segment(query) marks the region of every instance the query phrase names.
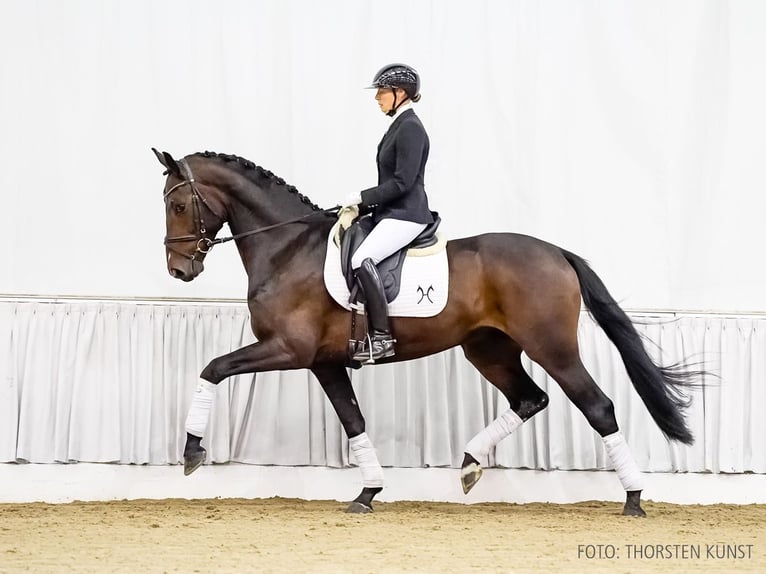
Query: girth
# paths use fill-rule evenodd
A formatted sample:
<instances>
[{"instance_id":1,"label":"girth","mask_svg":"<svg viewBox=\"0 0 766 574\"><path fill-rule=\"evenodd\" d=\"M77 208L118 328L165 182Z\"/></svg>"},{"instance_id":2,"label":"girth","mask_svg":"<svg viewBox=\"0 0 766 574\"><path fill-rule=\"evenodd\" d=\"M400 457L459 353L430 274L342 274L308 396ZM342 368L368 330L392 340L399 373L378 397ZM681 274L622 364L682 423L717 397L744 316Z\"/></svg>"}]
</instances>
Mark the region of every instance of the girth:
<instances>
[{"instance_id":1,"label":"girth","mask_svg":"<svg viewBox=\"0 0 766 574\"><path fill-rule=\"evenodd\" d=\"M408 250L429 247L437 243L438 239L436 232L441 220L438 212L432 212L434 222L428 225L411 243L380 262L377 266L383 284L387 302L393 301L399 293L401 281L401 275L404 262ZM351 265L351 260L354 253L375 226L370 214L359 218L345 231L341 227L340 242L341 267L348 288L352 295L352 300L356 300L360 290L356 288L356 280Z\"/></svg>"}]
</instances>

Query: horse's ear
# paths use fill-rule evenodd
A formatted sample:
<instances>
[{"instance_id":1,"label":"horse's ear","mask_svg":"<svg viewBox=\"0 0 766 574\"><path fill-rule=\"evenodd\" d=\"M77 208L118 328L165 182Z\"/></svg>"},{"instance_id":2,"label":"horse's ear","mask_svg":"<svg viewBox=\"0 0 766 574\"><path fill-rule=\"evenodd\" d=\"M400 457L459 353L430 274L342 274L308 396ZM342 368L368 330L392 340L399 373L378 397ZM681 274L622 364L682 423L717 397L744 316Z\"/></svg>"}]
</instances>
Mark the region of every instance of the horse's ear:
<instances>
[{"instance_id":1,"label":"horse's ear","mask_svg":"<svg viewBox=\"0 0 766 574\"><path fill-rule=\"evenodd\" d=\"M160 152L155 148L151 148L154 153L162 165L167 168L168 172L178 177L181 177L181 172L180 168L177 163L168 152Z\"/></svg>"},{"instance_id":2,"label":"horse's ear","mask_svg":"<svg viewBox=\"0 0 766 574\"><path fill-rule=\"evenodd\" d=\"M157 158L160 163L165 167L167 168L167 165L163 156L156 148L152 147L151 149Z\"/></svg>"}]
</instances>

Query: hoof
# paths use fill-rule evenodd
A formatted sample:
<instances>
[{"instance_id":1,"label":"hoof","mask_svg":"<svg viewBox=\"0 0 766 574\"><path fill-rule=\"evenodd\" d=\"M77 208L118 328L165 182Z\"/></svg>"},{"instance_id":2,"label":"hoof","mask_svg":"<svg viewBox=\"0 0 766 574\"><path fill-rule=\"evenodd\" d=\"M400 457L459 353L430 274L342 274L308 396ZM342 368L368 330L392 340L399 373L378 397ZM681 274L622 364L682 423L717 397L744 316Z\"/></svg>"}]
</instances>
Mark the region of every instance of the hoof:
<instances>
[{"instance_id":1,"label":"hoof","mask_svg":"<svg viewBox=\"0 0 766 574\"><path fill-rule=\"evenodd\" d=\"M626 516L647 517L645 511L640 507L630 507L626 504L623 510L623 515Z\"/></svg>"},{"instance_id":2,"label":"hoof","mask_svg":"<svg viewBox=\"0 0 766 574\"><path fill-rule=\"evenodd\" d=\"M346 511L348 513L361 514L372 513L373 511L372 503L374 496L382 491L382 487L364 487L359 496L350 503Z\"/></svg>"},{"instance_id":3,"label":"hoof","mask_svg":"<svg viewBox=\"0 0 766 574\"><path fill-rule=\"evenodd\" d=\"M461 482L464 494L467 494L479 481L483 472L481 466L476 462L470 462L461 468Z\"/></svg>"},{"instance_id":4,"label":"hoof","mask_svg":"<svg viewBox=\"0 0 766 574\"><path fill-rule=\"evenodd\" d=\"M206 456L206 450L200 446L196 449L191 451L184 451L184 475L187 476L192 473L204 463Z\"/></svg>"},{"instance_id":5,"label":"hoof","mask_svg":"<svg viewBox=\"0 0 766 574\"><path fill-rule=\"evenodd\" d=\"M641 491L628 491L627 494L626 502L623 509L623 515L627 516L646 517L646 512L640 507L640 499Z\"/></svg>"},{"instance_id":6,"label":"hoof","mask_svg":"<svg viewBox=\"0 0 766 574\"><path fill-rule=\"evenodd\" d=\"M346 509L346 513L359 514L365 514L373 512L373 508L357 501L352 501Z\"/></svg>"}]
</instances>

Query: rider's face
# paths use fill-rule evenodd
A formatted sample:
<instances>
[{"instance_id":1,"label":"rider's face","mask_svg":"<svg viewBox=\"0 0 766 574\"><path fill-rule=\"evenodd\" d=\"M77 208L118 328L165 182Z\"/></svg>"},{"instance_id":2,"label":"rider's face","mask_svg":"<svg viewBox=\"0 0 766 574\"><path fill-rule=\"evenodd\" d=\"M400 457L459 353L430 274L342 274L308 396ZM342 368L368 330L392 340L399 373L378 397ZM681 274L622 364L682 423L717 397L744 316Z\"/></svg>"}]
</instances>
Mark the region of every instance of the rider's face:
<instances>
[{"instance_id":1,"label":"rider's face","mask_svg":"<svg viewBox=\"0 0 766 574\"><path fill-rule=\"evenodd\" d=\"M382 112L386 115L394 106L394 89L381 87L377 89L375 97ZM406 94L401 88L396 88L396 103L401 103Z\"/></svg>"}]
</instances>

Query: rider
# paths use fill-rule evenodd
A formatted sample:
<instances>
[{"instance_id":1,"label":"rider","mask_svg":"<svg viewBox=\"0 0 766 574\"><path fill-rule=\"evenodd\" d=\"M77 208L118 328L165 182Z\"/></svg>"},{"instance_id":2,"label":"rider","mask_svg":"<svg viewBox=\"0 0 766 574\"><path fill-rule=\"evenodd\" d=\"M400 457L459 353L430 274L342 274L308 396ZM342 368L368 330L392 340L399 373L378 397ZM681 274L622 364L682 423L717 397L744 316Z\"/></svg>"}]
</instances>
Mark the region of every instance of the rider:
<instances>
[{"instance_id":1,"label":"rider","mask_svg":"<svg viewBox=\"0 0 766 574\"><path fill-rule=\"evenodd\" d=\"M349 196L343 206L359 205L370 210L375 226L353 255L351 263L365 296L365 306L369 327L369 336L362 350L354 355L354 360L369 363L395 354L384 290L376 265L384 259L410 243L434 220L424 188L424 173L429 151L429 138L420 120L412 108L412 103L421 100L419 74L409 65L395 63L383 67L375 75L370 88L377 90L375 98L382 112L392 118L392 123L380 142L377 153L378 185Z\"/></svg>"}]
</instances>

